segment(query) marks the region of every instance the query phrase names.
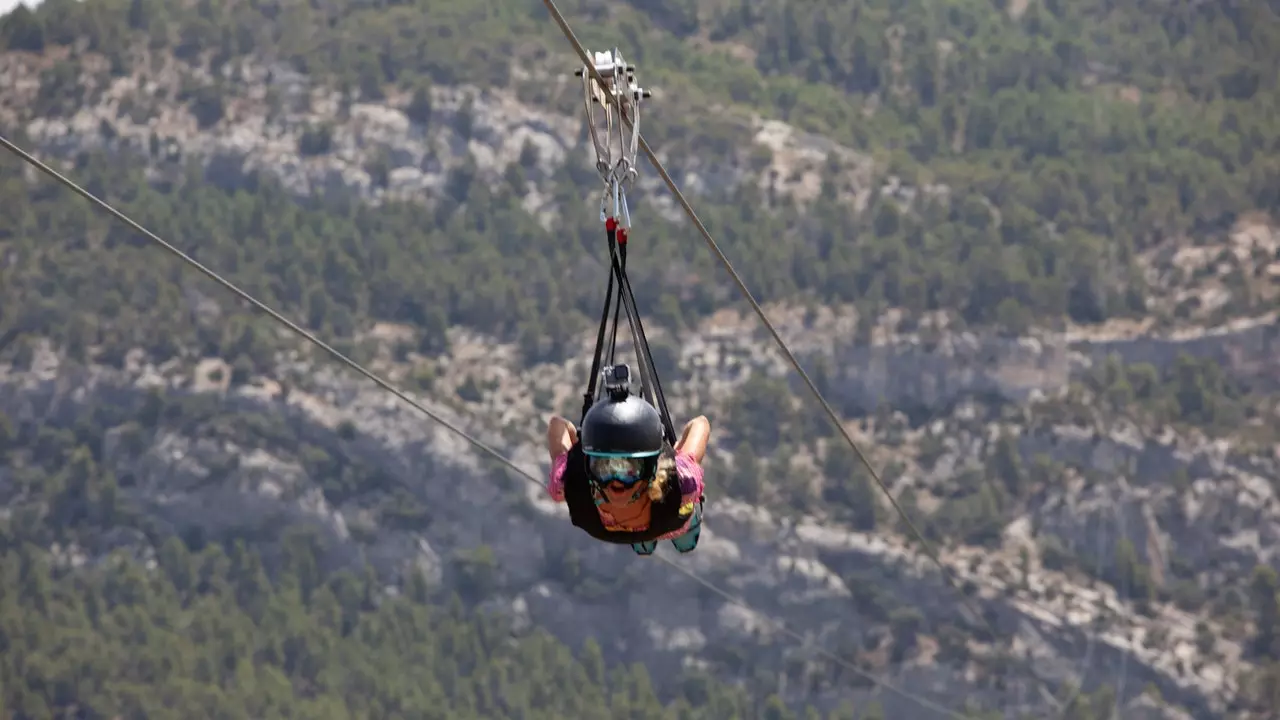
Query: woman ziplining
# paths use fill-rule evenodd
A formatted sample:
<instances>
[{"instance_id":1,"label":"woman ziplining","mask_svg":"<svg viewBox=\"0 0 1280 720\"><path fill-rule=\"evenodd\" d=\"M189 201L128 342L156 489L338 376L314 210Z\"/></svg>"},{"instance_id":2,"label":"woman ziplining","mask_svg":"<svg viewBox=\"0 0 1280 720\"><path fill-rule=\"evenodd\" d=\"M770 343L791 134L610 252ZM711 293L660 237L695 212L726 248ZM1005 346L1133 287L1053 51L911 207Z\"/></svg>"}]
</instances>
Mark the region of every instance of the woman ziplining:
<instances>
[{"instance_id":1,"label":"woman ziplining","mask_svg":"<svg viewBox=\"0 0 1280 720\"><path fill-rule=\"evenodd\" d=\"M548 490L554 500L568 504L572 523L594 537L607 542L630 544L636 554L651 555L661 540L669 540L681 554L696 549L702 525L703 471L701 466L710 432L710 424L702 415L690 421L674 445L667 441L657 409L622 386L612 387L609 382L628 367L622 364L606 370L605 396L585 416L581 433L569 420L552 416L547 430L547 448L552 462Z\"/></svg>"},{"instance_id":2,"label":"woman ziplining","mask_svg":"<svg viewBox=\"0 0 1280 720\"><path fill-rule=\"evenodd\" d=\"M587 120L605 190L601 208L610 260L609 280L583 407L581 430L564 417L551 417L547 430L547 449L552 463L547 489L553 499L567 504L572 523L599 541L630 545L637 554L651 555L661 540L669 540L681 554L697 548L703 522L703 463L711 425L702 415L688 422L677 439L626 273L629 216L625 188L634 180L640 100L649 94L635 85L633 71L616 52L595 54L595 68L607 85L601 88L585 69L578 71L584 82ZM618 327L624 312L638 360L640 395L635 394L629 365L615 363ZM606 139L600 139L593 112L597 104L606 112ZM621 156L616 164L611 161L611 145L615 127ZM630 143L623 130L623 119L632 125Z\"/></svg>"},{"instance_id":3,"label":"woman ziplining","mask_svg":"<svg viewBox=\"0 0 1280 720\"><path fill-rule=\"evenodd\" d=\"M292 332L319 348L347 367L363 376L381 388L503 464L514 474L537 484L541 484L537 477L487 444L442 417L389 382L332 347L308 331L270 307L144 227L123 213L28 153L0 134L0 145L29 164L93 204L221 286L242 300L270 317ZM782 351L804 381L832 422L863 461L875 481L886 494L890 503L923 546L924 550L939 568L962 604L976 617L981 618L993 636L999 634L989 619L974 606L962 592L924 536L914 525L885 487L875 470L866 460L847 431L841 426L838 418L798 362L760 306L697 217L692 209L654 154L636 132L634 138L645 151L662 177L703 236L710 248L720 259ZM964 716L943 706L886 683L836 654L817 646L814 651L828 658L852 673L869 680L874 684L909 699L913 699L924 707L959 720L966 720ZM659 559L727 601L752 613L760 614L740 599L736 598L724 589L666 558ZM705 449L705 438L698 443L692 438L700 425L700 432L709 433L709 425L695 421L686 426L685 439L676 442L672 450L675 458L682 454L675 448L684 448L686 454L695 455L690 449L696 445ZM764 616L781 632L797 642L808 645L812 639L788 628L776 619ZM585 58L586 50L579 45L550 0L544 0L566 34ZM662 421L665 441L670 430L670 421L659 389L656 398L663 408L659 416ZM1048 690L1049 685L1038 676L1032 667L1031 673L1042 685L1046 697L1053 701L1052 693ZM606 379L615 385L619 372L615 367ZM595 385L598 367L598 362L591 373L591 388ZM1059 708L1065 711L1074 705L1060 703ZM570 432L570 443L582 441ZM636 334L632 331L638 342L643 341L643 333ZM620 243L625 249L625 230ZM639 323L639 319L629 315L629 319ZM603 328L601 339L597 344L597 355L603 336ZM693 536L693 543L696 547L697 532ZM656 548L656 542L651 542L648 547ZM701 513L698 514L698 528L701 523ZM590 413L591 402L584 413ZM623 117L635 117L631 112ZM619 189L615 187L615 201ZM678 476L680 463L676 462ZM652 402L645 400L646 404L652 406ZM646 386L641 385L642 395ZM589 391L588 399L594 395ZM701 506L701 495L697 500ZM686 532L692 532L691 528L686 528ZM621 207L625 214L625 204ZM606 304L606 318L608 308Z\"/></svg>"}]
</instances>

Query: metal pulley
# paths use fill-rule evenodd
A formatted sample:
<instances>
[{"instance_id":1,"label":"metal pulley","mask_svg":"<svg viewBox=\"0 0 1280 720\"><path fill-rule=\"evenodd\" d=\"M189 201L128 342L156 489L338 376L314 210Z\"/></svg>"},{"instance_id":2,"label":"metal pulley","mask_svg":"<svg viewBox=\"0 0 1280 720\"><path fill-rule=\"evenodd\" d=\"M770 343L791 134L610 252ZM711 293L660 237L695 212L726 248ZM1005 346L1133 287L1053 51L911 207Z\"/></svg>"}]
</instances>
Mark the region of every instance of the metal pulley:
<instances>
[{"instance_id":1,"label":"metal pulley","mask_svg":"<svg viewBox=\"0 0 1280 720\"><path fill-rule=\"evenodd\" d=\"M652 92L637 85L634 65L628 64L616 48L611 51L589 53L593 58L592 68L581 67L574 73L583 80L585 114L596 157L596 167L604 187L601 200L600 219L615 218L623 229L631 227L626 192L637 176L637 161L639 150L641 101L650 97ZM598 112L604 115L602 128Z\"/></svg>"}]
</instances>

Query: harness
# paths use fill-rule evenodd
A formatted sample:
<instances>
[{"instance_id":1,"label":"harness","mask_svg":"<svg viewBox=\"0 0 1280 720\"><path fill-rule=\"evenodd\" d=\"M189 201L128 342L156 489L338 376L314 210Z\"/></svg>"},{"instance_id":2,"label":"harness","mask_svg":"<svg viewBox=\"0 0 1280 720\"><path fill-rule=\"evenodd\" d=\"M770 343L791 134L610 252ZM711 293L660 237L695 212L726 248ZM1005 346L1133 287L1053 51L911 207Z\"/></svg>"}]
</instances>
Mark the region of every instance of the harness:
<instances>
[{"instance_id":1,"label":"harness","mask_svg":"<svg viewBox=\"0 0 1280 720\"><path fill-rule=\"evenodd\" d=\"M570 450L565 473L565 498L572 524L598 540L612 544L631 545L652 542L657 538L684 527L690 519L687 513L682 515L681 494L677 482L668 486L662 500L653 504L649 525L646 529L633 531L607 528L592 497L591 488L595 486L586 472L585 457L580 445L575 444Z\"/></svg>"},{"instance_id":2,"label":"harness","mask_svg":"<svg viewBox=\"0 0 1280 720\"><path fill-rule=\"evenodd\" d=\"M593 52L595 74L604 81L597 82L588 68L581 68L574 73L583 80L585 114L596 157L596 167L603 185L599 216L604 228L610 263L606 291L582 409L583 422L604 389L599 381L602 367L616 365L618 331L624 312L636 355L641 397L659 411L667 451L675 445L678 439L626 271L628 243L631 221L626 195L637 175L636 164L639 148L640 103L652 93L636 84L634 67L626 62L617 49L607 52ZM656 548L655 538L685 525L686 519L681 513L679 482L668 487L664 500L656 505L649 529L641 532L606 531L596 510L605 500L597 483L588 480L593 506L573 494L566 480L566 497L574 524L606 543L630 544L636 553L649 556ZM701 531L703 498L699 499L687 532L672 542L681 554L694 551ZM575 448L570 455L568 472L587 472L580 448ZM630 498L634 503L647 488L640 482ZM603 129L598 114L603 114Z\"/></svg>"},{"instance_id":3,"label":"harness","mask_svg":"<svg viewBox=\"0 0 1280 720\"><path fill-rule=\"evenodd\" d=\"M626 271L628 240L631 223L626 194L637 175L636 162L638 151L640 102L652 94L635 83L634 66L627 64L616 49L610 52L594 52L594 69L605 81L604 87L596 82L584 67L575 73L584 80L584 104L588 128L597 159L596 166L604 186L600 204L600 220L604 226L610 264L606 293L582 409L583 419L599 397L601 390L598 380L603 364L614 365L617 352L617 338L621 315L625 313L637 358L641 397L659 411L667 444L675 445L677 437ZM596 113L597 106L602 109L604 118L603 138ZM613 161L614 139L617 143L618 159ZM630 133L625 133L624 120L631 125Z\"/></svg>"}]
</instances>

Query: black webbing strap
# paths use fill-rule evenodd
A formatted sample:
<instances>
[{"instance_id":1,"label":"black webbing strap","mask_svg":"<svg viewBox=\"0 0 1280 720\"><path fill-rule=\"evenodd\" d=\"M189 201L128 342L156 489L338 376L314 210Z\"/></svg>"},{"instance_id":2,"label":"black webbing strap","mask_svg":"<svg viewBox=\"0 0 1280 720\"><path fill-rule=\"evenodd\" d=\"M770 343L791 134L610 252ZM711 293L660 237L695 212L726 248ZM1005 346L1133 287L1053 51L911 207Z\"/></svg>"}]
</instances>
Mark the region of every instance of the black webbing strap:
<instances>
[{"instance_id":1,"label":"black webbing strap","mask_svg":"<svg viewBox=\"0 0 1280 720\"><path fill-rule=\"evenodd\" d=\"M623 267L615 255L614 266L619 282L619 298L622 302L627 313L639 361L643 384L642 391L648 391L646 399L659 411L667 441L674 446L678 440L652 356L630 283Z\"/></svg>"},{"instance_id":2,"label":"black webbing strap","mask_svg":"<svg viewBox=\"0 0 1280 720\"><path fill-rule=\"evenodd\" d=\"M602 358L606 334L608 330L610 306L614 295L614 274L610 272L606 293L605 302L600 321L590 374L587 388L584 394L584 401L582 413L584 422L587 413L593 404L597 388L597 382L601 369ZM615 318L614 339L611 345L616 344L616 320Z\"/></svg>"},{"instance_id":3,"label":"black webbing strap","mask_svg":"<svg viewBox=\"0 0 1280 720\"><path fill-rule=\"evenodd\" d=\"M608 347L608 353L604 362L611 366L616 364L616 350L620 316L623 309L623 305L620 294L621 290L621 286L619 284L619 295L615 301L613 311L611 335ZM625 277L626 265L626 248L624 244L621 248L621 262L622 270ZM611 267L610 277L612 283L615 278Z\"/></svg>"},{"instance_id":4,"label":"black webbing strap","mask_svg":"<svg viewBox=\"0 0 1280 720\"><path fill-rule=\"evenodd\" d=\"M612 262L607 287L604 307L602 311L587 389L585 393L582 414L584 421L586 415L594 404L598 389L597 384L604 363L614 365L616 354L616 347L619 317L622 307L620 283L617 289L618 299L614 305L615 287L615 279L625 276L612 267ZM616 237L616 227L610 224L606 226L606 235L612 259L617 244ZM625 274L625 248L624 246L621 271ZM613 304L612 331L610 334L610 308ZM607 334L609 338L607 354L605 342Z\"/></svg>"},{"instance_id":5,"label":"black webbing strap","mask_svg":"<svg viewBox=\"0 0 1280 720\"><path fill-rule=\"evenodd\" d=\"M609 333L610 305L613 310L613 324L607 356L610 365L614 362L620 311L625 310L638 360L642 397L659 411L667 441L673 445L677 442L674 427L634 298L634 294L626 274L626 245L619 245L615 228L607 227L606 231L611 263L611 270L607 289L605 306L602 313L587 391L584 395L583 418L594 403L602 361L605 356L605 338ZM614 305L615 283L617 299Z\"/></svg>"}]
</instances>

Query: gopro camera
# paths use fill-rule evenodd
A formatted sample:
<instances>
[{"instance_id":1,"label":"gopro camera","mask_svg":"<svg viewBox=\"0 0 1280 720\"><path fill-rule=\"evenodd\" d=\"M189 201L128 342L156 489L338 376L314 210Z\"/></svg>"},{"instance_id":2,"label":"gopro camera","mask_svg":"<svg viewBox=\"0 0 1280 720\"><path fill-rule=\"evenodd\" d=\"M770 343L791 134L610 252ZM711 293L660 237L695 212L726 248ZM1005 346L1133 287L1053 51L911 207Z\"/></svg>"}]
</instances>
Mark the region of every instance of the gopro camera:
<instances>
[{"instance_id":1,"label":"gopro camera","mask_svg":"<svg viewBox=\"0 0 1280 720\"><path fill-rule=\"evenodd\" d=\"M603 377L603 388L611 394L628 393L631 383L631 376L629 368L626 364L618 364L605 368L602 373Z\"/></svg>"}]
</instances>

